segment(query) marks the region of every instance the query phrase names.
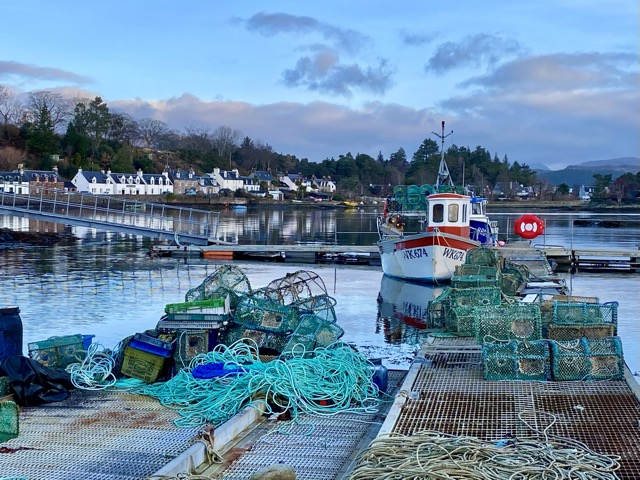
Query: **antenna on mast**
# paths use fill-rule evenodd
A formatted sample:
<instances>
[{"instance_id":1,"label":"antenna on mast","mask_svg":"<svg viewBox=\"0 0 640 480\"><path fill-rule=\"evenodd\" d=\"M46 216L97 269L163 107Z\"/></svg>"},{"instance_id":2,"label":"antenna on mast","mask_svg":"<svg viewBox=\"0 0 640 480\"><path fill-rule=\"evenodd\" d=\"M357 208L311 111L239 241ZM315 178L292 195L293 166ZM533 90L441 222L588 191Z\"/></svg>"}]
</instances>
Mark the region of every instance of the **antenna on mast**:
<instances>
[{"instance_id":1,"label":"antenna on mast","mask_svg":"<svg viewBox=\"0 0 640 480\"><path fill-rule=\"evenodd\" d=\"M435 132L431 132L441 140L441 158L436 183L436 188L443 184L447 184L452 187L454 186L448 167L445 160L444 144L444 140L453 133L453 129L447 134L444 133L445 129L445 121L441 121L442 129L441 135Z\"/></svg>"}]
</instances>

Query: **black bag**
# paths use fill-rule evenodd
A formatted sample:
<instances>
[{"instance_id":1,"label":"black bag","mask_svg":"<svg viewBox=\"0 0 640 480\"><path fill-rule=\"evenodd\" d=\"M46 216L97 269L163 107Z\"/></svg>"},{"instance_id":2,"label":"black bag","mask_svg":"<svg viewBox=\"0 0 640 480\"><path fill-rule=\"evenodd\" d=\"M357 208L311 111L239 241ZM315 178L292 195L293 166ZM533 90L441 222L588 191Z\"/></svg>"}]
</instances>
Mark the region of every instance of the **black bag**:
<instances>
[{"instance_id":1,"label":"black bag","mask_svg":"<svg viewBox=\"0 0 640 480\"><path fill-rule=\"evenodd\" d=\"M17 403L24 406L32 406L65 400L69 394L68 390L73 388L69 374L64 369L47 367L30 358L21 355L17 355L5 359L0 368L0 373L7 376L17 399Z\"/></svg>"}]
</instances>

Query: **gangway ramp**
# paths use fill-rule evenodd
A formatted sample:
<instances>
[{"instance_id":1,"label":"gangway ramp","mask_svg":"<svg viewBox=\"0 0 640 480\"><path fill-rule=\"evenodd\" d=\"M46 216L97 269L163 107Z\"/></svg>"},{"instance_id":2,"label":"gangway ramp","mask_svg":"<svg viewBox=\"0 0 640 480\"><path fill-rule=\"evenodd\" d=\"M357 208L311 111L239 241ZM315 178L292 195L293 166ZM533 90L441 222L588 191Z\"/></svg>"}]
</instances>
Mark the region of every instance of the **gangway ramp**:
<instances>
[{"instance_id":1,"label":"gangway ramp","mask_svg":"<svg viewBox=\"0 0 640 480\"><path fill-rule=\"evenodd\" d=\"M188 243L196 245L205 245L216 243L217 228L219 221L219 212L144 202L136 199L76 192L65 192L60 190L37 187L31 189L28 194L18 194L0 191L0 213L19 217L131 234L166 240L177 240L182 243Z\"/></svg>"}]
</instances>

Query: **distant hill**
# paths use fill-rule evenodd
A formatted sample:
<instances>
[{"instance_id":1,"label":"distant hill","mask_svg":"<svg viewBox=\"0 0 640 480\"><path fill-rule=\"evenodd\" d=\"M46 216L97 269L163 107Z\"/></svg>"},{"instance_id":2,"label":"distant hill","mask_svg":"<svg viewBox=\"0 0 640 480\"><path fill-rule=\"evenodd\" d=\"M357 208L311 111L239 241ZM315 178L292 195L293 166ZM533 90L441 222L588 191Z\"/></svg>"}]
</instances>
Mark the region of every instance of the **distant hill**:
<instances>
[{"instance_id":1,"label":"distant hill","mask_svg":"<svg viewBox=\"0 0 640 480\"><path fill-rule=\"evenodd\" d=\"M614 180L618 177L628 172L635 173L640 171L640 157L621 157L616 159L588 161L575 165L571 165L561 170L549 171L537 170L538 177L546 179L550 183L556 185L564 183L570 186L577 185L589 185L593 184L593 175L597 174L606 175L611 174Z\"/></svg>"}]
</instances>

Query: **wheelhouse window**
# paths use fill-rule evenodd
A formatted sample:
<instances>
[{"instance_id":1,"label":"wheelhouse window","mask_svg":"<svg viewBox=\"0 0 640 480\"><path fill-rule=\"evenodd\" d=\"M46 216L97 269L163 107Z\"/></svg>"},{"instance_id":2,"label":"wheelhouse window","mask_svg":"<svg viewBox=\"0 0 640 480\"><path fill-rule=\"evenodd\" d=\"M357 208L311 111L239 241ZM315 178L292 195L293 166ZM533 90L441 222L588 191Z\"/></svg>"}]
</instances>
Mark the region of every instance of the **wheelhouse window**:
<instances>
[{"instance_id":1,"label":"wheelhouse window","mask_svg":"<svg viewBox=\"0 0 640 480\"><path fill-rule=\"evenodd\" d=\"M450 204L448 207L448 221L451 222L457 222L459 217L459 205L457 204Z\"/></svg>"},{"instance_id":2,"label":"wheelhouse window","mask_svg":"<svg viewBox=\"0 0 640 480\"><path fill-rule=\"evenodd\" d=\"M444 205L439 203L440 204L436 204L433 206L432 215L432 221L435 223L442 223L444 220Z\"/></svg>"}]
</instances>

